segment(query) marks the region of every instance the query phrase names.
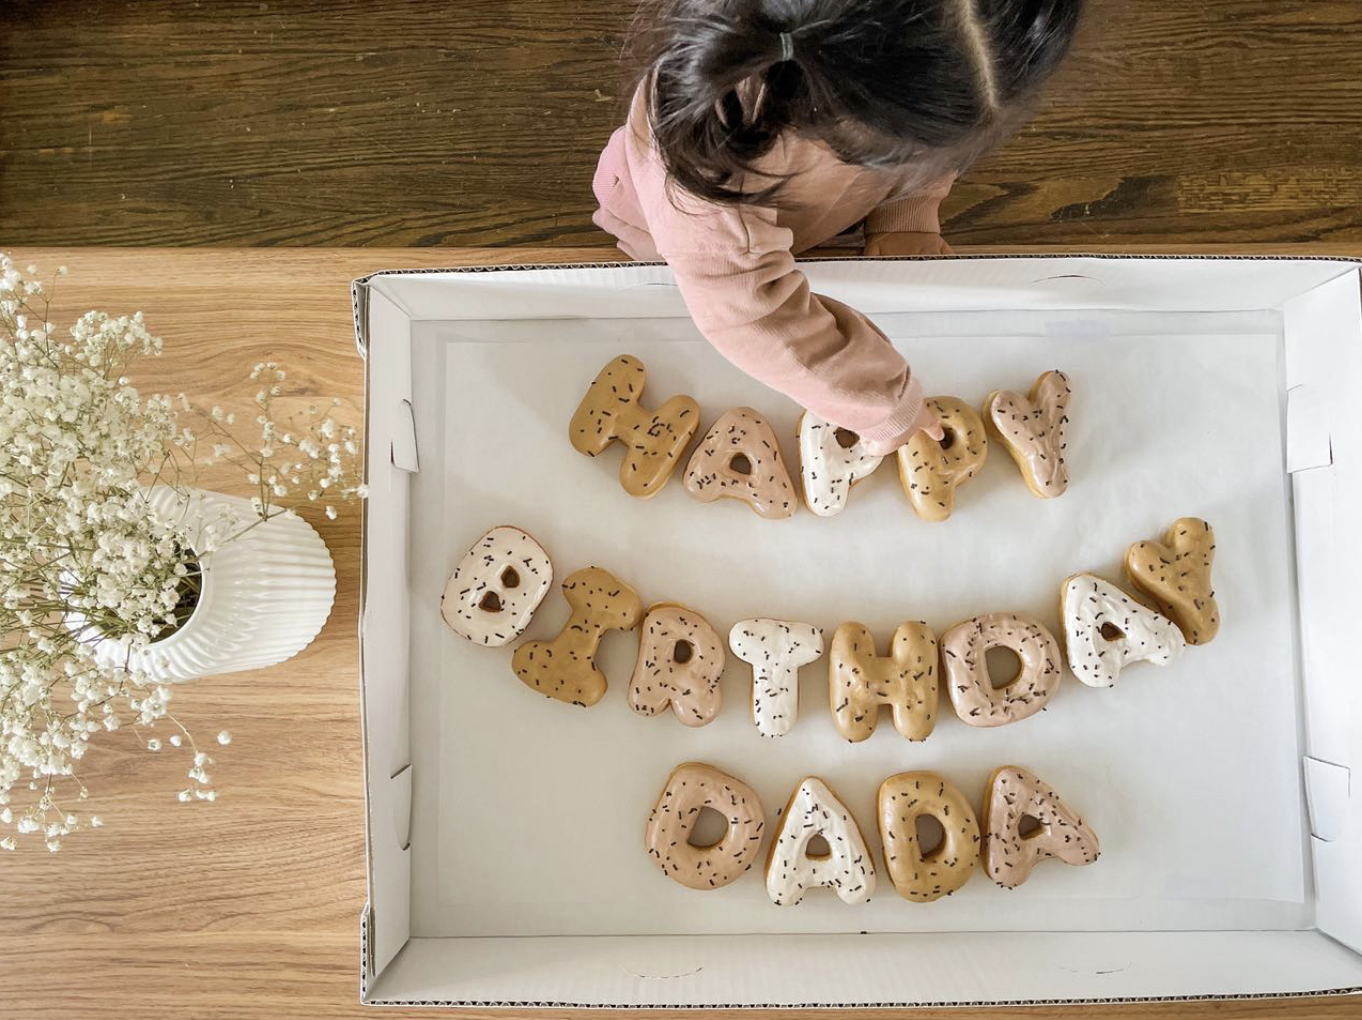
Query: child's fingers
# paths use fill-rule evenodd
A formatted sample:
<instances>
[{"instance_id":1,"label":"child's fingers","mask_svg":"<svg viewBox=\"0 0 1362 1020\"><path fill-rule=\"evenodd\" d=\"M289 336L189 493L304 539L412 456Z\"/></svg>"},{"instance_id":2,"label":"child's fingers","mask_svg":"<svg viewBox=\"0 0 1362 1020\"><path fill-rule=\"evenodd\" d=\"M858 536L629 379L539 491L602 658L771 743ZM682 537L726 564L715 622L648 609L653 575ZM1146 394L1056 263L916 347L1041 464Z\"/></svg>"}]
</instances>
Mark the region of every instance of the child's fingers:
<instances>
[{"instance_id":1,"label":"child's fingers","mask_svg":"<svg viewBox=\"0 0 1362 1020\"><path fill-rule=\"evenodd\" d=\"M938 419L929 409L924 406L913 423L912 430L921 430L933 440L940 441L944 438L944 430Z\"/></svg>"}]
</instances>

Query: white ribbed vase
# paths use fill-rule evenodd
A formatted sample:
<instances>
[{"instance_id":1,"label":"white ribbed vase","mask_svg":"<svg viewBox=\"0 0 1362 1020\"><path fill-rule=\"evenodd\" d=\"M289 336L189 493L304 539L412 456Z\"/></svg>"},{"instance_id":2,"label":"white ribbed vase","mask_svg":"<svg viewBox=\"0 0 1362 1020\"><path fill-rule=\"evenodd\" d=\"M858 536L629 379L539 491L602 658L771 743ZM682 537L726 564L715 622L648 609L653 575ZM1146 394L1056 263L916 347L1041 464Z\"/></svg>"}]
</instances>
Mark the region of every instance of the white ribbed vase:
<instances>
[{"instance_id":1,"label":"white ribbed vase","mask_svg":"<svg viewBox=\"0 0 1362 1020\"><path fill-rule=\"evenodd\" d=\"M133 653L131 664L166 682L179 682L205 676L269 667L293 657L313 641L330 615L336 591L334 565L325 544L315 530L301 518L276 517L255 527L202 558L201 596L189 620L170 636ZM190 490L189 516L213 522L226 510L245 524L257 516L248 500L200 490ZM170 488L157 486L148 497L161 511L172 512L182 505L184 496ZM123 642L106 640L99 645L96 657L111 663L121 663L127 653Z\"/></svg>"}]
</instances>

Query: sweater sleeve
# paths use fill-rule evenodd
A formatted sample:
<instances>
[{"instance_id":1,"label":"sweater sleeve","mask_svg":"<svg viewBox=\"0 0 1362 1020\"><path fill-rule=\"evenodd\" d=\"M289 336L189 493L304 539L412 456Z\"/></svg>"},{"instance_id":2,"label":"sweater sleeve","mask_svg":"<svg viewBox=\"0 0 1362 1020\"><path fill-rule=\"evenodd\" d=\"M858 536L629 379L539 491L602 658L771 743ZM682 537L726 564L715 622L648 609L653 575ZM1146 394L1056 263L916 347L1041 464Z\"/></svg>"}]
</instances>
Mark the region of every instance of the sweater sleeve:
<instances>
[{"instance_id":1,"label":"sweater sleeve","mask_svg":"<svg viewBox=\"0 0 1362 1020\"><path fill-rule=\"evenodd\" d=\"M861 313L831 298L814 294L790 251L790 231L777 225L772 210L747 207L710 213L730 220L723 226L746 234L746 244L708 246L702 251L663 251L697 326L714 347L740 369L823 418L877 444L899 439L910 429L922 407L923 393L908 366L883 333Z\"/></svg>"},{"instance_id":2,"label":"sweater sleeve","mask_svg":"<svg viewBox=\"0 0 1362 1020\"><path fill-rule=\"evenodd\" d=\"M864 229L866 235L903 232L940 233L939 207L950 191L956 178L954 173L932 181L909 192L891 198L872 211L866 218Z\"/></svg>"}]
</instances>

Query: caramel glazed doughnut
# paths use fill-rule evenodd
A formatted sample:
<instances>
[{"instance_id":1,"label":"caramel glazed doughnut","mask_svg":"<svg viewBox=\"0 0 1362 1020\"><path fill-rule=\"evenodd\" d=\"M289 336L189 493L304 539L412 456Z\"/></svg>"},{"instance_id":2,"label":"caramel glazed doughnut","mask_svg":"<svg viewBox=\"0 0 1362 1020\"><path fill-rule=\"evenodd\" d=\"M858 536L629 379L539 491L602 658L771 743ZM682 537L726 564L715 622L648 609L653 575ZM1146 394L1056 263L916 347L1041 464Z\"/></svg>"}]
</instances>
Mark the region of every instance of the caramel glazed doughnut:
<instances>
[{"instance_id":1,"label":"caramel glazed doughnut","mask_svg":"<svg viewBox=\"0 0 1362 1020\"><path fill-rule=\"evenodd\" d=\"M947 689L957 714L964 722L976 727L993 727L1022 720L1042 710L1058 688L1062 677L1061 655L1056 639L1038 620L1018 614L994 613L973 618L952 628L942 636L941 645ZM1015 651L1021 662L1021 669L1015 678L1002 688L995 688L988 674L986 652L991 647L1006 647Z\"/></svg>"},{"instance_id":2,"label":"caramel glazed doughnut","mask_svg":"<svg viewBox=\"0 0 1362 1020\"><path fill-rule=\"evenodd\" d=\"M1180 627L1189 645L1208 644L1217 635L1220 625L1220 616L1211 579L1211 571L1216 547L1214 533L1207 521L1189 516L1178 520L1169 528L1163 543L1149 541L1136 543L1129 548L1125 563L1127 577L1138 590L1153 599L1160 609Z\"/></svg>"},{"instance_id":3,"label":"caramel glazed doughnut","mask_svg":"<svg viewBox=\"0 0 1362 1020\"><path fill-rule=\"evenodd\" d=\"M703 891L727 886L749 869L757 858L764 825L763 807L755 792L738 780L707 764L690 762L679 766L673 771L649 816L645 837L646 850L667 877L689 888ZM724 836L716 843L707 847L695 847L688 841L702 807L710 807L724 816L728 824Z\"/></svg>"},{"instance_id":4,"label":"caramel glazed doughnut","mask_svg":"<svg viewBox=\"0 0 1362 1020\"><path fill-rule=\"evenodd\" d=\"M929 902L950 894L968 882L979 859L981 835L972 806L959 789L936 773L923 771L899 774L886 779L879 789L877 815L887 868L895 888L903 898L916 902ZM918 839L916 823L920 815L932 815L940 823L944 837L938 847L924 854Z\"/></svg>"},{"instance_id":5,"label":"caramel glazed doughnut","mask_svg":"<svg viewBox=\"0 0 1362 1020\"><path fill-rule=\"evenodd\" d=\"M913 509L925 520L939 522L948 519L953 512L956 490L970 480L982 467L987 457L988 443L984 422L974 410L957 397L941 396L926 399L925 404L939 419L945 434L940 442L918 430L897 452L900 481Z\"/></svg>"}]
</instances>

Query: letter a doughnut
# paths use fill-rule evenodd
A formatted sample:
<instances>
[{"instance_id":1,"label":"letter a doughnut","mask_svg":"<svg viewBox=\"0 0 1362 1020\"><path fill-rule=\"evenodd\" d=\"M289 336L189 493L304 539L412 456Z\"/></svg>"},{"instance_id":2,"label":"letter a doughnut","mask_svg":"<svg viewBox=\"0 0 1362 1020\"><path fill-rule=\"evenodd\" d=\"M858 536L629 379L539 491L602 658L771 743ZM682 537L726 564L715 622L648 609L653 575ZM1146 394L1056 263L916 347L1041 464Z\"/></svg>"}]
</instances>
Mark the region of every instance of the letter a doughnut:
<instances>
[{"instance_id":1,"label":"letter a doughnut","mask_svg":"<svg viewBox=\"0 0 1362 1020\"><path fill-rule=\"evenodd\" d=\"M958 788L938 774L922 771L895 775L884 781L878 792L878 822L888 873L900 896L914 902L930 902L955 891L968 882L979 859L980 830L972 806ZM944 837L939 846L924 855L918 839L916 821L921 815L930 815L940 823Z\"/></svg>"},{"instance_id":2,"label":"letter a doughnut","mask_svg":"<svg viewBox=\"0 0 1362 1020\"><path fill-rule=\"evenodd\" d=\"M943 396L928 399L925 404L938 418L945 432L944 440L936 441L919 430L897 451L900 480L914 510L925 520L937 522L947 520L953 511L956 490L974 476L987 459L988 443L984 423L973 409L956 397Z\"/></svg>"},{"instance_id":3,"label":"letter a doughnut","mask_svg":"<svg viewBox=\"0 0 1362 1020\"><path fill-rule=\"evenodd\" d=\"M765 876L768 895L777 906L797 905L809 888L831 887L845 904L867 903L875 890L876 876L873 860L854 817L829 788L817 777L808 777L800 783L790 798L769 848ZM829 853L815 856L807 851L814 836L822 836L828 845Z\"/></svg>"},{"instance_id":4,"label":"letter a doughnut","mask_svg":"<svg viewBox=\"0 0 1362 1020\"><path fill-rule=\"evenodd\" d=\"M720 710L722 699L720 683L725 664L725 652L720 636L700 614L677 604L660 604L650 608L643 620L639 650L628 698L630 708L639 715L654 716L670 705L679 722L692 727L703 726L713 720Z\"/></svg>"},{"instance_id":5,"label":"letter a doughnut","mask_svg":"<svg viewBox=\"0 0 1362 1020\"><path fill-rule=\"evenodd\" d=\"M602 568L590 567L573 573L563 582L562 589L573 612L559 635L551 640L528 641L517 648L512 658L512 668L523 683L547 697L583 707L594 705L607 690L607 677L595 664L594 658L604 632L608 630L629 630L638 625L642 612L641 602L635 591Z\"/></svg>"},{"instance_id":6,"label":"letter a doughnut","mask_svg":"<svg viewBox=\"0 0 1362 1020\"><path fill-rule=\"evenodd\" d=\"M973 727L994 727L1025 719L1043 708L1058 687L1062 676L1061 656L1057 640L1040 622L1021 614L995 613L973 618L952 628L941 638L942 658L949 695L958 716ZM1021 662L1021 671L1004 687L994 688L987 669L986 651L994 647L1006 647L1015 651Z\"/></svg>"},{"instance_id":7,"label":"letter a doughnut","mask_svg":"<svg viewBox=\"0 0 1362 1020\"><path fill-rule=\"evenodd\" d=\"M882 705L891 707L895 729L907 740L924 741L934 729L938 703L938 649L935 634L922 622L908 622L897 628L888 657L877 656L873 634L860 623L843 623L834 634L829 657L829 690L834 723L840 735L853 742L865 741L875 730Z\"/></svg>"},{"instance_id":8,"label":"letter a doughnut","mask_svg":"<svg viewBox=\"0 0 1362 1020\"><path fill-rule=\"evenodd\" d=\"M851 489L878 468L884 458L866 453L860 438L850 431L832 425L806 410L799 421L798 434L802 488L806 505L818 516L830 517L839 513L845 508Z\"/></svg>"},{"instance_id":9,"label":"letter a doughnut","mask_svg":"<svg viewBox=\"0 0 1362 1020\"><path fill-rule=\"evenodd\" d=\"M620 484L632 496L644 498L654 495L666 484L699 426L699 407L694 399L685 395L672 397L655 411L646 410L640 403L646 380L646 368L633 356L623 355L612 360L599 372L570 421L569 436L575 450L593 458L617 440L626 448L619 474Z\"/></svg>"},{"instance_id":10,"label":"letter a doughnut","mask_svg":"<svg viewBox=\"0 0 1362 1020\"><path fill-rule=\"evenodd\" d=\"M690 889L707 890L727 886L749 869L757 858L764 825L764 812L758 796L745 784L707 764L691 762L678 766L671 774L648 820L645 839L647 851L667 877ZM718 842L706 847L695 847L688 842L700 811L706 806L722 814L727 822L725 834Z\"/></svg>"},{"instance_id":11,"label":"letter a doughnut","mask_svg":"<svg viewBox=\"0 0 1362 1020\"><path fill-rule=\"evenodd\" d=\"M749 408L737 408L727 412L716 421L692 455L684 479L685 489L700 502L712 502L722 497L744 500L759 516L768 519L785 519L796 513L798 502L773 429L759 413Z\"/></svg>"},{"instance_id":12,"label":"letter a doughnut","mask_svg":"<svg viewBox=\"0 0 1362 1020\"><path fill-rule=\"evenodd\" d=\"M799 692L798 668L817 660L823 653L822 631L810 624L760 618L740 621L730 630L729 647L740 660L751 664L753 671L752 716L759 733L766 737L781 737L793 729L797 716Z\"/></svg>"},{"instance_id":13,"label":"letter a doughnut","mask_svg":"<svg viewBox=\"0 0 1362 1020\"><path fill-rule=\"evenodd\" d=\"M1185 637L1173 622L1136 601L1119 588L1096 576L1083 574L1068 578L1062 588L1060 604L1068 663L1071 671L1082 683L1095 687L1109 687L1115 684L1123 667L1133 662L1146 661L1162 666L1176 659L1185 648Z\"/></svg>"},{"instance_id":14,"label":"letter a doughnut","mask_svg":"<svg viewBox=\"0 0 1362 1020\"><path fill-rule=\"evenodd\" d=\"M463 557L450 577L441 599L441 615L449 627L462 637L483 646L504 646L523 633L552 584L552 566L547 553L533 537L517 528L501 525L485 533Z\"/></svg>"},{"instance_id":15,"label":"letter a doughnut","mask_svg":"<svg viewBox=\"0 0 1362 1020\"><path fill-rule=\"evenodd\" d=\"M1015 888L1027 880L1036 864L1045 859L1056 858L1072 865L1092 864L1099 856L1098 840L1091 827L1047 785L1026 769L1010 766L998 769L991 776L984 802L985 868L990 878L1003 888ZM1024 835L1022 822L1031 818L1038 826Z\"/></svg>"}]
</instances>

